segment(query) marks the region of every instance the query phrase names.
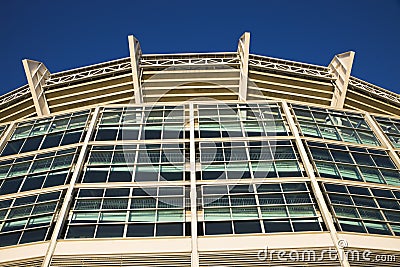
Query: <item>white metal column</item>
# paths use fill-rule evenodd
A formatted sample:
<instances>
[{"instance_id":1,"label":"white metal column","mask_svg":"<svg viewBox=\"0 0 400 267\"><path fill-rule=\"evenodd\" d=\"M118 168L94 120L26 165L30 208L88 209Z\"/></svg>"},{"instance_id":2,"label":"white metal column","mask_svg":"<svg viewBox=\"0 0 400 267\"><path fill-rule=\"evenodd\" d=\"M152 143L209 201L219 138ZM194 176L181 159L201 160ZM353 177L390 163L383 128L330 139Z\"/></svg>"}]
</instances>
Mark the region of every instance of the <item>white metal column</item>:
<instances>
[{"instance_id":1,"label":"white metal column","mask_svg":"<svg viewBox=\"0 0 400 267\"><path fill-rule=\"evenodd\" d=\"M134 91L135 103L140 105L143 101L142 91L140 77L140 60L142 53L139 41L132 35L129 35L128 38L129 48L131 63L132 74Z\"/></svg>"},{"instance_id":2,"label":"white metal column","mask_svg":"<svg viewBox=\"0 0 400 267\"><path fill-rule=\"evenodd\" d=\"M197 202L196 179L196 161L195 156L196 158L195 143L195 128L194 107L193 102L190 102L189 106L190 112L189 110L190 124L190 191L191 213L191 267L198 267L199 265L198 245L197 220Z\"/></svg>"},{"instance_id":3,"label":"white metal column","mask_svg":"<svg viewBox=\"0 0 400 267\"><path fill-rule=\"evenodd\" d=\"M31 60L25 59L22 61L26 76L31 93L36 111L38 116L49 115L50 113L49 107L47 102L43 88L45 84L47 79L50 77L50 73L46 67L43 63Z\"/></svg>"},{"instance_id":4,"label":"white metal column","mask_svg":"<svg viewBox=\"0 0 400 267\"><path fill-rule=\"evenodd\" d=\"M331 102L331 107L339 108L343 108L347 91L347 89L351 72L352 66L354 60L355 52L351 51L343 53L334 56L328 67L332 72L334 76L335 80L335 87Z\"/></svg>"},{"instance_id":5,"label":"white metal column","mask_svg":"<svg viewBox=\"0 0 400 267\"><path fill-rule=\"evenodd\" d=\"M341 246L339 246L339 239L333 220L332 216L326 203L324 199L323 194L319 186L314 172L313 167L303 144L297 127L293 118L289 107L287 102L283 101L282 106L288 122L291 131L295 138L295 141L301 158L304 164L305 169L309 178L311 182L311 186L324 221L330 234L333 243L338 253L339 258L342 267L350 267L349 263Z\"/></svg>"},{"instance_id":6,"label":"white metal column","mask_svg":"<svg viewBox=\"0 0 400 267\"><path fill-rule=\"evenodd\" d=\"M53 232L47 252L42 264L42 267L50 267L51 260L57 244L57 240L63 227L68 215L68 211L72 200L72 196L76 182L82 169L84 165L88 147L88 144L91 139L92 135L93 135L99 113L100 108L98 107L94 110L84 141L84 143L81 148L77 162L74 167L74 170L66 193L64 199L62 206L59 212L56 224Z\"/></svg>"},{"instance_id":7,"label":"white metal column","mask_svg":"<svg viewBox=\"0 0 400 267\"><path fill-rule=\"evenodd\" d=\"M240 70L239 91L239 100L244 101L248 100L247 99L248 81L248 72L249 60L250 38L250 34L249 32L245 32L240 38L238 44L238 48L237 52L240 60Z\"/></svg>"}]
</instances>

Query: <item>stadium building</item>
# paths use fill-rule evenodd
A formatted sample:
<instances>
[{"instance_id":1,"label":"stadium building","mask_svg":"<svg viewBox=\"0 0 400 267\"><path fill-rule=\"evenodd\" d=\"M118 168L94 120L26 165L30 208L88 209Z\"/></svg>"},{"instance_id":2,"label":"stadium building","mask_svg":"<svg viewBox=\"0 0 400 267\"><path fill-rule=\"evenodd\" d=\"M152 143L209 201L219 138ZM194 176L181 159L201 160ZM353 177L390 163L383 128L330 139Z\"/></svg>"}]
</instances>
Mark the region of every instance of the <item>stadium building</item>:
<instances>
[{"instance_id":1,"label":"stadium building","mask_svg":"<svg viewBox=\"0 0 400 267\"><path fill-rule=\"evenodd\" d=\"M129 57L51 74L42 61L22 60L28 83L0 97L0 266L299 266L400 266L400 202L400 95L351 76L354 51L335 55L327 67L250 54L250 33L245 33L240 38L236 52L175 54L142 54L138 40L129 35Z\"/></svg>"}]
</instances>

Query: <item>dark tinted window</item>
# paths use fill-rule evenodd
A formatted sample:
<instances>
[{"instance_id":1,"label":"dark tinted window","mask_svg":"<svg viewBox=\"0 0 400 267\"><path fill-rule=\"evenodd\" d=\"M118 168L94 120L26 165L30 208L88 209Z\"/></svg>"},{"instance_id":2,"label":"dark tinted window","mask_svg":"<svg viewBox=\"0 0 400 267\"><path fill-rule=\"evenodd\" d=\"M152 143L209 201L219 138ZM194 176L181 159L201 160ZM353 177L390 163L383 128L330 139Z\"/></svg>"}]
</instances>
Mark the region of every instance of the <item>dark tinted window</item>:
<instances>
[{"instance_id":1,"label":"dark tinted window","mask_svg":"<svg viewBox=\"0 0 400 267\"><path fill-rule=\"evenodd\" d=\"M233 233L232 230L231 222L206 222L205 225L205 231L206 235L225 234L231 234Z\"/></svg>"},{"instance_id":2,"label":"dark tinted window","mask_svg":"<svg viewBox=\"0 0 400 267\"><path fill-rule=\"evenodd\" d=\"M130 237L141 237L154 236L154 224L136 224L132 225L129 225L128 227L127 236Z\"/></svg>"},{"instance_id":3,"label":"dark tinted window","mask_svg":"<svg viewBox=\"0 0 400 267\"><path fill-rule=\"evenodd\" d=\"M261 229L260 222L258 221L235 221L234 224L235 233L237 234L256 233L261 233Z\"/></svg>"},{"instance_id":4,"label":"dark tinted window","mask_svg":"<svg viewBox=\"0 0 400 267\"><path fill-rule=\"evenodd\" d=\"M97 230L96 237L99 238L120 237L123 237L124 227L124 225L99 225Z\"/></svg>"},{"instance_id":5,"label":"dark tinted window","mask_svg":"<svg viewBox=\"0 0 400 267\"><path fill-rule=\"evenodd\" d=\"M92 238L94 235L95 230L95 226L70 226L67 236L67 238Z\"/></svg>"},{"instance_id":6,"label":"dark tinted window","mask_svg":"<svg viewBox=\"0 0 400 267\"><path fill-rule=\"evenodd\" d=\"M283 220L281 221L264 221L264 225L266 233L283 232L291 232L292 230L289 221Z\"/></svg>"}]
</instances>

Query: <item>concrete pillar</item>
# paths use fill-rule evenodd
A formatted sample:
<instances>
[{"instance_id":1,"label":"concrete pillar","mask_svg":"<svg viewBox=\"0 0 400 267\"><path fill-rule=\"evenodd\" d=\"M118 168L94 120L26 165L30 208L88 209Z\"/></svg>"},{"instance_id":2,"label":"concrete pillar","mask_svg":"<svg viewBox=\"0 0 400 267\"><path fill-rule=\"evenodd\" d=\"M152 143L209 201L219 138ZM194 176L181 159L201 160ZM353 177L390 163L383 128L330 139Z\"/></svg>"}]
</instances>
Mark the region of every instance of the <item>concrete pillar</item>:
<instances>
[{"instance_id":1,"label":"concrete pillar","mask_svg":"<svg viewBox=\"0 0 400 267\"><path fill-rule=\"evenodd\" d=\"M32 96L35 108L38 116L49 115L50 113L49 107L47 102L43 88L47 79L50 77L50 73L44 64L40 62L26 59L22 61L28 83Z\"/></svg>"},{"instance_id":2,"label":"concrete pillar","mask_svg":"<svg viewBox=\"0 0 400 267\"><path fill-rule=\"evenodd\" d=\"M350 76L353 62L354 60L355 52L350 51L341 54L335 55L328 67L332 72L335 79L335 87L331 102L331 107L339 108L343 108L345 100Z\"/></svg>"},{"instance_id":3,"label":"concrete pillar","mask_svg":"<svg viewBox=\"0 0 400 267\"><path fill-rule=\"evenodd\" d=\"M132 74L134 90L135 104L139 104L143 103L143 98L141 85L140 76L141 78L140 72L141 74L140 65L140 60L142 53L139 42L133 35L129 35L128 38L130 56L131 62Z\"/></svg>"},{"instance_id":4,"label":"concrete pillar","mask_svg":"<svg viewBox=\"0 0 400 267\"><path fill-rule=\"evenodd\" d=\"M248 81L248 72L249 58L250 38L250 34L249 32L245 32L240 38L238 44L238 48L237 52L239 56L240 62L240 71L239 92L239 100L244 101L248 100L247 99Z\"/></svg>"}]
</instances>

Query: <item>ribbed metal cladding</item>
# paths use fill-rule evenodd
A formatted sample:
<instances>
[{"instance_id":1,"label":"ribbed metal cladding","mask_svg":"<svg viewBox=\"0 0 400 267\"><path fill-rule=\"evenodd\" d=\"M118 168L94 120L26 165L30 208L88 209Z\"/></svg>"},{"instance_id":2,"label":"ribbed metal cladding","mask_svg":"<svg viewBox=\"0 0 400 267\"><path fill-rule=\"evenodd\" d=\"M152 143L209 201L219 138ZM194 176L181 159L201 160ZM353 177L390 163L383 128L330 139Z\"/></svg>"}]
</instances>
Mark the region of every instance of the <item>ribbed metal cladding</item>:
<instances>
[{"instance_id":1,"label":"ribbed metal cladding","mask_svg":"<svg viewBox=\"0 0 400 267\"><path fill-rule=\"evenodd\" d=\"M51 263L51 267L69 267L80 266L84 267L111 266L178 266L190 266L191 259L190 258L190 253L179 253L157 254L142 254L100 255L78 255L58 256L54 256Z\"/></svg>"},{"instance_id":2,"label":"ribbed metal cladding","mask_svg":"<svg viewBox=\"0 0 400 267\"><path fill-rule=\"evenodd\" d=\"M267 255L265 259L259 257L259 251L257 250L234 251L224 252L202 252L199 254L200 260L200 266L274 266L295 266L299 267L318 266L340 266L338 259L330 259L327 254L323 255L323 248L314 248L313 250L316 254L315 260L312 256L309 260L306 256L304 261L293 261L288 253L284 256L278 256L278 252L271 254L273 256L270 257L267 250ZM304 251L298 250L290 250L292 256L297 252L301 255ZM329 248L325 248L325 250L329 250Z\"/></svg>"},{"instance_id":3,"label":"ribbed metal cladding","mask_svg":"<svg viewBox=\"0 0 400 267\"><path fill-rule=\"evenodd\" d=\"M4 262L0 263L0 267L22 267L20 266L29 267L40 267L42 263L43 259L43 257L36 257L38 258L22 259L24 260L12 261Z\"/></svg>"},{"instance_id":4,"label":"ribbed metal cladding","mask_svg":"<svg viewBox=\"0 0 400 267\"><path fill-rule=\"evenodd\" d=\"M158 55L153 56L143 55L140 66L142 69L142 81L143 101L147 103L155 102L184 101L192 98L209 97L222 100L237 100L238 87L239 83L239 62L236 54L231 53L221 54Z\"/></svg>"},{"instance_id":5,"label":"ribbed metal cladding","mask_svg":"<svg viewBox=\"0 0 400 267\"><path fill-rule=\"evenodd\" d=\"M51 112L63 111L83 106L89 106L104 102L111 103L129 103L133 98L133 89L131 73L131 66L128 59L121 59L63 72L52 74L48 80L45 87L45 93Z\"/></svg>"}]
</instances>

